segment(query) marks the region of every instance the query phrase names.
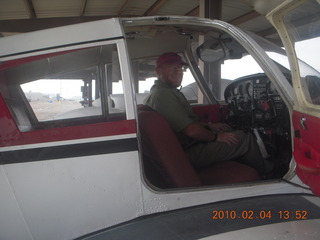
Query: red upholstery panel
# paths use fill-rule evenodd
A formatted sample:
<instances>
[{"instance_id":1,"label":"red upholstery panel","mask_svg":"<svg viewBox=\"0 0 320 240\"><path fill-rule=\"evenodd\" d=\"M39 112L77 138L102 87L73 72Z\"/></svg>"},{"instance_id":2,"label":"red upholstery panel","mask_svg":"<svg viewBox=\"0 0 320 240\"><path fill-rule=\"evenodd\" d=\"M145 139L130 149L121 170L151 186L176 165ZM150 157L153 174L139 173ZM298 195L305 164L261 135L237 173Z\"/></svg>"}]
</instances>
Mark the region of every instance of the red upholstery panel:
<instances>
[{"instance_id":1,"label":"red upholstery panel","mask_svg":"<svg viewBox=\"0 0 320 240\"><path fill-rule=\"evenodd\" d=\"M192 107L194 113L204 122L223 122L226 118L228 111L230 111L226 108L228 107L218 104L214 105L196 105Z\"/></svg>"}]
</instances>

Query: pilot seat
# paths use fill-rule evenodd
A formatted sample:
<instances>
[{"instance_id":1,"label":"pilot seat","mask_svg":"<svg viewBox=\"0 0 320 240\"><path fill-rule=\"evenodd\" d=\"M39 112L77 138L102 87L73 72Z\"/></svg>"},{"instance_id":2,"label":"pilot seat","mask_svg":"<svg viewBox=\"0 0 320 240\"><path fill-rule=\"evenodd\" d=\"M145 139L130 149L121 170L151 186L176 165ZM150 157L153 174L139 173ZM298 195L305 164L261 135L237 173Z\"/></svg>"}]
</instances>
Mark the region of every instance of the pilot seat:
<instances>
[{"instance_id":1,"label":"pilot seat","mask_svg":"<svg viewBox=\"0 0 320 240\"><path fill-rule=\"evenodd\" d=\"M261 179L258 173L254 168L235 161L229 161L219 162L205 169L197 170L192 166L188 158L180 144L176 136L165 119L158 113L148 106L142 105L138 105L138 117L140 134L142 146L144 172L149 182L156 187L165 189L170 188L179 188L211 185L224 184L229 184L254 181Z\"/></svg>"}]
</instances>

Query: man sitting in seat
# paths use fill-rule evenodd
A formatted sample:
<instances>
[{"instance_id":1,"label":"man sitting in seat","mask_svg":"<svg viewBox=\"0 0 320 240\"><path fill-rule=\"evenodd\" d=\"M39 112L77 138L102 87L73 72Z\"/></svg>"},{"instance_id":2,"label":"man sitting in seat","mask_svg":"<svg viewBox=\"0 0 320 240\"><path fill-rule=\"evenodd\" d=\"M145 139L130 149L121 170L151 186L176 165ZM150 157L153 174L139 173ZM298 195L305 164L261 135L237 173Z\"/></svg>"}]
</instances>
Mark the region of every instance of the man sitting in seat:
<instances>
[{"instance_id":1,"label":"man sitting in seat","mask_svg":"<svg viewBox=\"0 0 320 240\"><path fill-rule=\"evenodd\" d=\"M265 174L265 170L264 161L262 157L254 135L240 131L232 131L229 125L222 123L213 123L215 124L201 122L198 117L194 114L190 105L182 93L177 89L181 84L183 76L183 68L187 65L178 54L170 52L159 56L156 62L156 72L158 77L151 89L150 94L145 100L145 104L152 108L163 116L167 121L176 134L178 138L189 158L193 166L197 169L205 168L217 162L235 159L240 159L242 163L249 165L255 168L261 175Z\"/></svg>"}]
</instances>

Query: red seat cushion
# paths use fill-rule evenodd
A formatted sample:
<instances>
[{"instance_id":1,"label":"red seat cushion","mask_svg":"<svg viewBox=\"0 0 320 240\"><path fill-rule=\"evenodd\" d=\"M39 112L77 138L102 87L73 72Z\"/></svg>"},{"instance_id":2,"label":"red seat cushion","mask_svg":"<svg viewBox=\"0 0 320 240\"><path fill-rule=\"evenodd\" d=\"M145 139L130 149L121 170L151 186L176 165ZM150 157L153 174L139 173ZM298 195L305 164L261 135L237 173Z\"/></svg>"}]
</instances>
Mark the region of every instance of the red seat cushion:
<instances>
[{"instance_id":1,"label":"red seat cushion","mask_svg":"<svg viewBox=\"0 0 320 240\"><path fill-rule=\"evenodd\" d=\"M229 184L243 182L255 181L260 179L258 172L253 168L235 161L224 161L216 163L208 168L199 171L199 176L204 185L225 184Z\"/></svg>"}]
</instances>

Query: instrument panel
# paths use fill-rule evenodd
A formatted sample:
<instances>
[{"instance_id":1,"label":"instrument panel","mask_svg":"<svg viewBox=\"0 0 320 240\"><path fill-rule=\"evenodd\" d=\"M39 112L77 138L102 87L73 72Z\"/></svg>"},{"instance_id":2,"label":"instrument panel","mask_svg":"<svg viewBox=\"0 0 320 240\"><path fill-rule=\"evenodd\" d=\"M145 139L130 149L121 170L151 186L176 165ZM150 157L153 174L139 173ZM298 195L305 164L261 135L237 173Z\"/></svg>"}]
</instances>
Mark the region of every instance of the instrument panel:
<instances>
[{"instance_id":1,"label":"instrument panel","mask_svg":"<svg viewBox=\"0 0 320 240\"><path fill-rule=\"evenodd\" d=\"M246 127L251 127L264 126L271 123L270 121L277 120L283 116L286 106L272 83L265 74L255 74L234 80L232 83L227 86L224 95L226 102L229 104L230 118L242 119L244 124L249 125Z\"/></svg>"}]
</instances>

